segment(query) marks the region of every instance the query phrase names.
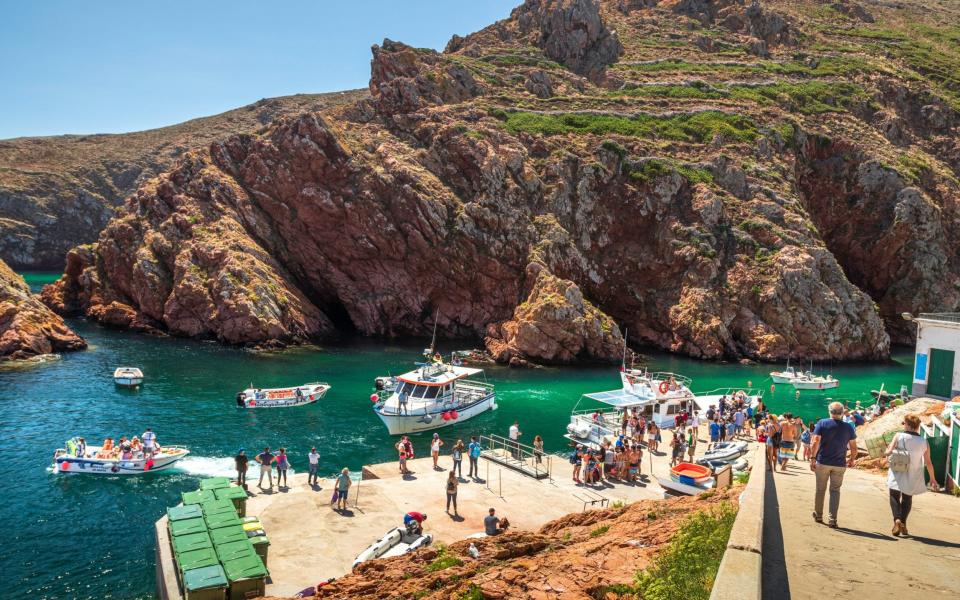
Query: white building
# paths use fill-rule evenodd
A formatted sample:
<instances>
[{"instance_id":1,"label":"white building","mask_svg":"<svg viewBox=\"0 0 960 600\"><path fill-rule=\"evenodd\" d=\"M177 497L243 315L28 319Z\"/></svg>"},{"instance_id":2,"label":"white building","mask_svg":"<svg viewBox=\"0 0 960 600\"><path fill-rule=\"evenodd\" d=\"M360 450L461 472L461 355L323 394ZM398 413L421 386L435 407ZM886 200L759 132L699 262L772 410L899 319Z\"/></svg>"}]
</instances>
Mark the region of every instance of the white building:
<instances>
[{"instance_id":1,"label":"white building","mask_svg":"<svg viewBox=\"0 0 960 600\"><path fill-rule=\"evenodd\" d=\"M913 378L912 394L918 396L926 396L949 399L960 395L960 337L960 313L921 313L918 317L903 316L916 322L918 327Z\"/></svg>"}]
</instances>

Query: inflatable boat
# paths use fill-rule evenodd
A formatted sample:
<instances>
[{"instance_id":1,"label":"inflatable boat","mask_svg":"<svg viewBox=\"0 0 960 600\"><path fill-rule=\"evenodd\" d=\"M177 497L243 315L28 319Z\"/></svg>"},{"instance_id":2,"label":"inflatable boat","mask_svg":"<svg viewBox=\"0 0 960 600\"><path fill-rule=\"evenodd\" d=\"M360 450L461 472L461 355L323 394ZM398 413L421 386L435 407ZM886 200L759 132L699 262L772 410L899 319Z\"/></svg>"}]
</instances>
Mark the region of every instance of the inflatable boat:
<instances>
[{"instance_id":1,"label":"inflatable boat","mask_svg":"<svg viewBox=\"0 0 960 600\"><path fill-rule=\"evenodd\" d=\"M721 442L714 445L712 449L705 453L701 460L703 461L720 460L730 461L740 457L747 453L748 449L748 443L740 441L732 442Z\"/></svg>"},{"instance_id":2,"label":"inflatable boat","mask_svg":"<svg viewBox=\"0 0 960 600\"><path fill-rule=\"evenodd\" d=\"M698 459L698 464L708 467L714 473L718 470L727 466L731 466L734 472L742 472L747 470L748 466L748 461L744 458L738 458L733 460L712 460Z\"/></svg>"},{"instance_id":3,"label":"inflatable boat","mask_svg":"<svg viewBox=\"0 0 960 600\"><path fill-rule=\"evenodd\" d=\"M356 568L360 564L373 559L399 556L430 544L433 538L431 534L415 533L409 533L403 528L395 527L360 553L353 562L352 568Z\"/></svg>"}]
</instances>

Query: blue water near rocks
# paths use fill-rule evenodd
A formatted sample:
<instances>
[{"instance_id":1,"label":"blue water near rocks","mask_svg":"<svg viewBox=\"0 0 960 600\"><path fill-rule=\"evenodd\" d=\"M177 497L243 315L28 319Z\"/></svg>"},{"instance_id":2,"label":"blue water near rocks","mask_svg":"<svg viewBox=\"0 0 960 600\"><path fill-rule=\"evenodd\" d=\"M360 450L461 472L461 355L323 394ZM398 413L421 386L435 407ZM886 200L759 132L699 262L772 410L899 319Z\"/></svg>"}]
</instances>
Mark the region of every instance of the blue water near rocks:
<instances>
[{"instance_id":1,"label":"blue water near rocks","mask_svg":"<svg viewBox=\"0 0 960 600\"><path fill-rule=\"evenodd\" d=\"M5 538L0 547L0 597L63 598L147 598L155 597L153 523L184 491L195 489L200 476L231 473L232 455L243 445L251 455L264 445L288 447L294 470L306 469L306 454L314 444L320 449L324 473L395 459L392 439L370 409L373 376L409 370L425 344L424 339L400 343L355 338L331 347L258 354L205 342L147 336L112 330L77 318L69 324L89 341L91 349L41 364L0 368L0 480L6 485L6 501L0 504L0 521ZM551 451L561 450L569 413L583 393L619 387L616 368L552 368L525 370L489 367L485 377L497 386L499 409L440 431L450 441L477 433L504 433L516 418L529 441L539 432ZM56 475L49 468L53 451L75 434L97 442L107 436L140 434L150 425L162 443L187 445L192 452L176 471L136 477L92 477ZM869 391L882 385L895 391L909 382L912 354L899 351L890 362L833 366L833 374L842 380L842 387L827 394L804 392L798 401L787 385L766 399L774 412L791 410L808 418L821 415L829 397L869 402ZM770 365L747 366L696 361L670 355L650 354L650 369L675 371L693 377L695 391L753 383L768 389ZM318 380L328 381L334 387L323 401L302 408L246 411L234 408L234 394L252 383L263 388ZM147 382L136 392L116 388L110 375L118 365L140 366ZM49 274L26 274L34 286L50 280ZM421 456L427 449L426 435L414 439ZM444 344L445 352L462 346Z\"/></svg>"}]
</instances>

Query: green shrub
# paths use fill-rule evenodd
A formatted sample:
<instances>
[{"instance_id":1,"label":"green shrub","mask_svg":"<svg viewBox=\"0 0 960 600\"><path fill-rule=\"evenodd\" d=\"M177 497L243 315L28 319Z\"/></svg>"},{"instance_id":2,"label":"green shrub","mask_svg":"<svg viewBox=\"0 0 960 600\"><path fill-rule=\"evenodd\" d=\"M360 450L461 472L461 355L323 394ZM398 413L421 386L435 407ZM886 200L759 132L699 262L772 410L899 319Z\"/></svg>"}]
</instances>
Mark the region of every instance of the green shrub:
<instances>
[{"instance_id":1,"label":"green shrub","mask_svg":"<svg viewBox=\"0 0 960 600\"><path fill-rule=\"evenodd\" d=\"M590 537L597 537L606 533L610 530L608 525L604 525L596 528L590 532Z\"/></svg>"},{"instance_id":2,"label":"green shrub","mask_svg":"<svg viewBox=\"0 0 960 600\"><path fill-rule=\"evenodd\" d=\"M478 585L474 584L470 584L469 588L461 594L458 598L458 600L483 600L484 596L481 589Z\"/></svg>"},{"instance_id":3,"label":"green shrub","mask_svg":"<svg viewBox=\"0 0 960 600\"><path fill-rule=\"evenodd\" d=\"M758 135L755 123L745 116L717 111L704 111L690 114L650 115L643 114L632 117L586 113L571 113L549 114L526 112L513 112L506 115L506 128L514 133L525 132L546 135L559 135L572 133L601 135L616 134L633 137L652 138L691 142L708 142L720 133L735 141L753 141Z\"/></svg>"},{"instance_id":4,"label":"green shrub","mask_svg":"<svg viewBox=\"0 0 960 600\"><path fill-rule=\"evenodd\" d=\"M695 513L685 520L668 546L656 555L650 567L635 576L635 593L645 600L707 600L710 595L715 577L725 550L737 511L725 503L713 510Z\"/></svg>"},{"instance_id":5,"label":"green shrub","mask_svg":"<svg viewBox=\"0 0 960 600\"><path fill-rule=\"evenodd\" d=\"M464 563L461 559L449 553L446 546L441 546L436 557L426 568L426 572L435 572L456 566L460 566Z\"/></svg>"}]
</instances>

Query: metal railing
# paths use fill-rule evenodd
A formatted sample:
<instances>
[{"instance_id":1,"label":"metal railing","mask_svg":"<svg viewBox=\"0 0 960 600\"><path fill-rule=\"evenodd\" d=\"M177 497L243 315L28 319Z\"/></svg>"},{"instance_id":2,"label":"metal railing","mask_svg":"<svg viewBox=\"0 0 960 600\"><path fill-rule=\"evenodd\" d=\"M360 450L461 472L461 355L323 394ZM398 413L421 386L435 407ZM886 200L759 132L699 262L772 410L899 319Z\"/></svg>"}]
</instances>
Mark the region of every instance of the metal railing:
<instances>
[{"instance_id":1,"label":"metal railing","mask_svg":"<svg viewBox=\"0 0 960 600\"><path fill-rule=\"evenodd\" d=\"M960 313L921 313L916 317L919 319L948 322L960 323Z\"/></svg>"},{"instance_id":2,"label":"metal railing","mask_svg":"<svg viewBox=\"0 0 960 600\"><path fill-rule=\"evenodd\" d=\"M479 435L479 440L482 449L481 456L535 478L540 479L549 478L552 482L552 455L537 450L531 446L496 435Z\"/></svg>"}]
</instances>

